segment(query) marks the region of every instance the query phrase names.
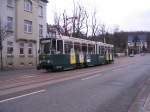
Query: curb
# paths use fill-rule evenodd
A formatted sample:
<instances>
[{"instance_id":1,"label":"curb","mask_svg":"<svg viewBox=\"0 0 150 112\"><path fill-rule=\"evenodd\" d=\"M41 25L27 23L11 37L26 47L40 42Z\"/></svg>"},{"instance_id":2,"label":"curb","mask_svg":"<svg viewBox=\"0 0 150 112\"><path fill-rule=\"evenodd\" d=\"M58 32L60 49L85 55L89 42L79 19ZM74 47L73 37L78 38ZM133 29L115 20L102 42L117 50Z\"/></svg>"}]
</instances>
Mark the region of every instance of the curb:
<instances>
[{"instance_id":1,"label":"curb","mask_svg":"<svg viewBox=\"0 0 150 112\"><path fill-rule=\"evenodd\" d=\"M150 78L143 84L142 84L140 92L138 93L136 98L133 103L129 109L129 111L127 112L150 112Z\"/></svg>"}]
</instances>

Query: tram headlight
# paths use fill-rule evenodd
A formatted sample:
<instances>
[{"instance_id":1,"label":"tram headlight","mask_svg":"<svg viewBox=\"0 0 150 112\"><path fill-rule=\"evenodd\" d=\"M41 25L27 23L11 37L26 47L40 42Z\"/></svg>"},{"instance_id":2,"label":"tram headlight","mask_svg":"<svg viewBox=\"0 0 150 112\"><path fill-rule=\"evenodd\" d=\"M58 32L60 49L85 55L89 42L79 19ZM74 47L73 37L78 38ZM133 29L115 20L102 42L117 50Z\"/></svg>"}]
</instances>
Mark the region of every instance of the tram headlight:
<instances>
[{"instance_id":1,"label":"tram headlight","mask_svg":"<svg viewBox=\"0 0 150 112\"><path fill-rule=\"evenodd\" d=\"M52 61L48 60L47 63L50 63Z\"/></svg>"}]
</instances>

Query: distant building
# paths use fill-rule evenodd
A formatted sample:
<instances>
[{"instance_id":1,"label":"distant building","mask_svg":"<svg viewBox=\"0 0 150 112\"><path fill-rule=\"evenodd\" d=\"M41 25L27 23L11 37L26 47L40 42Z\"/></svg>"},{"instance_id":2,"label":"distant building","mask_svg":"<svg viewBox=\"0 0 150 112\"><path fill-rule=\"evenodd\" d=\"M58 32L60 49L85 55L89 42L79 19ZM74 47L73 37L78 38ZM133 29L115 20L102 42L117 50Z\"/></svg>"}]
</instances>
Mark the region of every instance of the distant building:
<instances>
[{"instance_id":1,"label":"distant building","mask_svg":"<svg viewBox=\"0 0 150 112\"><path fill-rule=\"evenodd\" d=\"M9 68L9 67L14 68L27 67L31 67L36 65L37 61L39 46L39 39L45 37L46 37L47 32L46 17L46 6L48 1L46 0L0 0L0 19L3 26L7 26L7 32L9 32L9 33L3 42L3 61L4 67Z\"/></svg>"},{"instance_id":2,"label":"distant building","mask_svg":"<svg viewBox=\"0 0 150 112\"><path fill-rule=\"evenodd\" d=\"M144 32L137 32L135 33L129 33L128 36L128 51L129 53L133 53L134 51L135 54L143 52L145 52L145 51L147 47L147 42L148 34Z\"/></svg>"},{"instance_id":3,"label":"distant building","mask_svg":"<svg viewBox=\"0 0 150 112\"><path fill-rule=\"evenodd\" d=\"M134 54L140 53L144 51L145 52L149 52L150 50L150 32L118 32L114 34L113 41L114 47L115 45L116 52L126 52L127 54L132 53L136 53Z\"/></svg>"}]
</instances>

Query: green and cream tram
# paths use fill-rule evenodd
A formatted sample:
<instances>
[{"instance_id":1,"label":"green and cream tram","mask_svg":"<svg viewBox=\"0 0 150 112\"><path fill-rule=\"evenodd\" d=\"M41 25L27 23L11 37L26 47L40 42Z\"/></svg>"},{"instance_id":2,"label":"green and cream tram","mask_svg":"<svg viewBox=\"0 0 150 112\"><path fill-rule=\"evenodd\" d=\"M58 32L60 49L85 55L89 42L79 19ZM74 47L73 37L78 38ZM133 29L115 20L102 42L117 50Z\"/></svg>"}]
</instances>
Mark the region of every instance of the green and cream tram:
<instances>
[{"instance_id":1,"label":"green and cream tram","mask_svg":"<svg viewBox=\"0 0 150 112\"><path fill-rule=\"evenodd\" d=\"M51 38L44 38L40 40L40 51L38 69L55 70L63 70L72 69L80 67L84 67L93 66L110 63L113 62L113 45L108 44L100 42L97 42L89 40L76 38L64 36L57 36L59 37Z\"/></svg>"}]
</instances>

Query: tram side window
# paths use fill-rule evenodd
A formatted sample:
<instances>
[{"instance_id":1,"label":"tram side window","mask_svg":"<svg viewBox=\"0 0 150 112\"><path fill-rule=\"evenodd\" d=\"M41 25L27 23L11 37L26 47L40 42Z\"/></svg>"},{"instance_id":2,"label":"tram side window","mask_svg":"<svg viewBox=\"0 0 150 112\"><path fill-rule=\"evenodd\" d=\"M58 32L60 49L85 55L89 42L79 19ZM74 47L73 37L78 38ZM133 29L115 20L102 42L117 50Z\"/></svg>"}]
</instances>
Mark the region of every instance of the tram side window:
<instances>
[{"instance_id":1,"label":"tram side window","mask_svg":"<svg viewBox=\"0 0 150 112\"><path fill-rule=\"evenodd\" d=\"M76 54L79 54L81 52L81 48L80 43L76 43L75 42L74 47Z\"/></svg>"},{"instance_id":2,"label":"tram side window","mask_svg":"<svg viewBox=\"0 0 150 112\"><path fill-rule=\"evenodd\" d=\"M89 44L88 49L89 54L95 54L95 46L94 45L90 45Z\"/></svg>"},{"instance_id":3,"label":"tram side window","mask_svg":"<svg viewBox=\"0 0 150 112\"><path fill-rule=\"evenodd\" d=\"M106 46L104 50L105 51L105 55L106 55L108 48Z\"/></svg>"},{"instance_id":4,"label":"tram side window","mask_svg":"<svg viewBox=\"0 0 150 112\"><path fill-rule=\"evenodd\" d=\"M57 40L57 53L59 54L63 54L63 41L61 40Z\"/></svg>"},{"instance_id":5,"label":"tram side window","mask_svg":"<svg viewBox=\"0 0 150 112\"><path fill-rule=\"evenodd\" d=\"M82 51L85 55L87 52L87 46L88 45L84 44L82 46Z\"/></svg>"},{"instance_id":6,"label":"tram side window","mask_svg":"<svg viewBox=\"0 0 150 112\"><path fill-rule=\"evenodd\" d=\"M111 53L113 53L113 48L111 48Z\"/></svg>"},{"instance_id":7,"label":"tram side window","mask_svg":"<svg viewBox=\"0 0 150 112\"><path fill-rule=\"evenodd\" d=\"M105 52L104 47L101 47L101 56L104 56L105 54Z\"/></svg>"},{"instance_id":8,"label":"tram side window","mask_svg":"<svg viewBox=\"0 0 150 112\"><path fill-rule=\"evenodd\" d=\"M109 53L111 53L111 48L109 48Z\"/></svg>"},{"instance_id":9,"label":"tram side window","mask_svg":"<svg viewBox=\"0 0 150 112\"><path fill-rule=\"evenodd\" d=\"M99 54L102 55L101 50L101 46L99 46Z\"/></svg>"},{"instance_id":10,"label":"tram side window","mask_svg":"<svg viewBox=\"0 0 150 112\"><path fill-rule=\"evenodd\" d=\"M73 46L71 42L65 42L65 54L69 54L71 52L71 48L73 48Z\"/></svg>"}]
</instances>

